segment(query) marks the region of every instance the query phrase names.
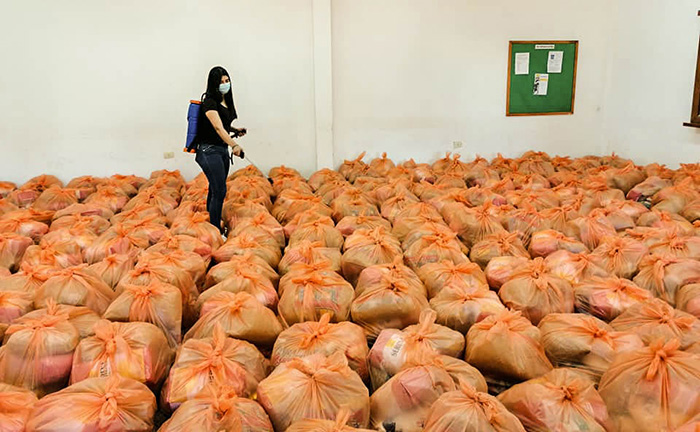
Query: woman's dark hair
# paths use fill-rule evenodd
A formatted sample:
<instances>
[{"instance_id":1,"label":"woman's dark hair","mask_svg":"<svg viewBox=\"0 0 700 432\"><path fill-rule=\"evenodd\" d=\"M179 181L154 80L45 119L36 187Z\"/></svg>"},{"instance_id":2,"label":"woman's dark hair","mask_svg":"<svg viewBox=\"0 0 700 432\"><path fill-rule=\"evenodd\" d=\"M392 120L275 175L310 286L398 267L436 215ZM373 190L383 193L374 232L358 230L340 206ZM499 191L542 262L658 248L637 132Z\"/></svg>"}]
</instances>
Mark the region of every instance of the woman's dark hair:
<instances>
[{"instance_id":1,"label":"woman's dark hair","mask_svg":"<svg viewBox=\"0 0 700 432\"><path fill-rule=\"evenodd\" d=\"M223 100L224 98L229 111L235 112L232 95L232 90L224 95L220 94L219 87L223 75L231 78L228 72L222 66L215 66L210 71L208 76L206 92L202 95L202 101L206 98L211 98L219 103Z\"/></svg>"}]
</instances>

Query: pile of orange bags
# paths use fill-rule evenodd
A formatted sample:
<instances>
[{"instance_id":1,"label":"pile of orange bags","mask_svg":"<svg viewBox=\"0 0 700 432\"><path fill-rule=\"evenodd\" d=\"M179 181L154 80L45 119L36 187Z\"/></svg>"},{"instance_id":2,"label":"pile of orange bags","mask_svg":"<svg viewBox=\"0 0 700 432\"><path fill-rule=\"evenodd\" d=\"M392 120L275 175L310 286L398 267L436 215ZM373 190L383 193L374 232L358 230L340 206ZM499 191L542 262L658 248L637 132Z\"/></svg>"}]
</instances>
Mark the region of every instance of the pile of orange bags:
<instances>
[{"instance_id":1,"label":"pile of orange bags","mask_svg":"<svg viewBox=\"0 0 700 432\"><path fill-rule=\"evenodd\" d=\"M29 417L37 401L36 395L31 391L18 387L2 383L0 383L0 431L5 432L21 432L26 430L26 425Z\"/></svg>"}]
</instances>

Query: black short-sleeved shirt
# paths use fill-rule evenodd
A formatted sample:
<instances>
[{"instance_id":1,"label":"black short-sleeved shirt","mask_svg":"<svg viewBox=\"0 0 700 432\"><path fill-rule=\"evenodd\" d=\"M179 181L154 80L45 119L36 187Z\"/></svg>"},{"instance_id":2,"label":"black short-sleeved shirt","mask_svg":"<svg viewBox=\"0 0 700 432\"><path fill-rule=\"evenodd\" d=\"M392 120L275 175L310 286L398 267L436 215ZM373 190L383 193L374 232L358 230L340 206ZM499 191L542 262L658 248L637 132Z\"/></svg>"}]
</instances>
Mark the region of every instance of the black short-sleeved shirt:
<instances>
[{"instance_id":1,"label":"black short-sleeved shirt","mask_svg":"<svg viewBox=\"0 0 700 432\"><path fill-rule=\"evenodd\" d=\"M227 133L230 133L231 122L237 118L235 106L230 110L211 98L205 98L201 107L197 127L197 131L196 140L197 144L210 144L223 146L227 146L214 128L211 122L206 116L206 112L212 110L216 110L220 116L223 126Z\"/></svg>"}]
</instances>

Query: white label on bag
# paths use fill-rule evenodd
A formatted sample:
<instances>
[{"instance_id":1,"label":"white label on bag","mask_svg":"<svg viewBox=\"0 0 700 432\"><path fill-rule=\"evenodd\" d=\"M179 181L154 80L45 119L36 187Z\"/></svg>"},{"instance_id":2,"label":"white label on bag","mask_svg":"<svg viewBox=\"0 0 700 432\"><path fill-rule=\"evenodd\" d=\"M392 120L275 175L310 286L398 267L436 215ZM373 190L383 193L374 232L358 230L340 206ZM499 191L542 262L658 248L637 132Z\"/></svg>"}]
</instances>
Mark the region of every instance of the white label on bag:
<instances>
[{"instance_id":1,"label":"white label on bag","mask_svg":"<svg viewBox=\"0 0 700 432\"><path fill-rule=\"evenodd\" d=\"M405 361L405 340L401 334L393 334L387 342L383 350L383 362L388 372L397 372L403 365Z\"/></svg>"}]
</instances>

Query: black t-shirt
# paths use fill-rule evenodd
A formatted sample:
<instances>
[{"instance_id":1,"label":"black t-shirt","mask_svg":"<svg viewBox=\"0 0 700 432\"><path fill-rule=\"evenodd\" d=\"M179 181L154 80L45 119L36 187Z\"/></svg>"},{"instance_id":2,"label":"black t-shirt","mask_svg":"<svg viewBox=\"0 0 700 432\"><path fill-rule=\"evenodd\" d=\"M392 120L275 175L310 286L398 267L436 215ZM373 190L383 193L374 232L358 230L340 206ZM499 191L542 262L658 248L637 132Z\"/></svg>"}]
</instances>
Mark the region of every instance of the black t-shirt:
<instances>
[{"instance_id":1,"label":"black t-shirt","mask_svg":"<svg viewBox=\"0 0 700 432\"><path fill-rule=\"evenodd\" d=\"M227 146L222 139L217 133L208 117L206 116L206 112L212 110L216 110L220 116L223 126L227 133L230 133L231 122L237 118L235 106L230 110L211 98L205 98L201 107L198 122L196 141L199 144L210 144L223 146Z\"/></svg>"}]
</instances>

